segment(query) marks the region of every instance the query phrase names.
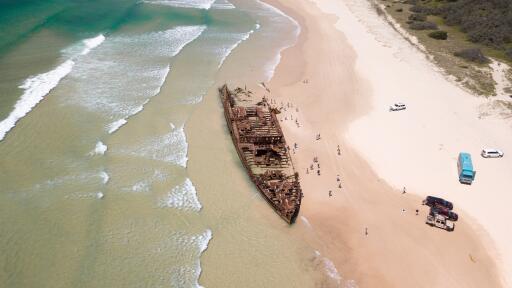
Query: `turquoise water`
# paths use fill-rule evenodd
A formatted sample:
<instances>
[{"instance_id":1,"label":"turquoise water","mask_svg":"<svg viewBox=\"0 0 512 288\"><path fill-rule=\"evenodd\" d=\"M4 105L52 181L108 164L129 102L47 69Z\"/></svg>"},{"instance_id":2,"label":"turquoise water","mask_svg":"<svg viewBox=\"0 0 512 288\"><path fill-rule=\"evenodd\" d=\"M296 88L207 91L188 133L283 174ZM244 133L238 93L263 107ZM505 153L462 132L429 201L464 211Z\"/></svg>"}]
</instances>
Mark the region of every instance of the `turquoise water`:
<instances>
[{"instance_id":1,"label":"turquoise water","mask_svg":"<svg viewBox=\"0 0 512 288\"><path fill-rule=\"evenodd\" d=\"M297 27L293 21L273 8L258 1L168 0L138 1L0 1L0 176L0 287L198 287L200 282L208 287L274 287L289 284L310 286L304 256L307 247L267 206L251 185L241 168L224 125L215 92L217 86L227 81L241 85L269 80L277 63L279 51L295 41ZM206 250L211 256L200 262Z\"/></svg>"},{"instance_id":2,"label":"turquoise water","mask_svg":"<svg viewBox=\"0 0 512 288\"><path fill-rule=\"evenodd\" d=\"M0 120L6 117L22 92L18 86L29 76L47 72L48 68L60 62L62 55L62 50L79 41L102 34L106 36L138 32L159 31L177 26L196 25L227 26L235 24L245 26L240 28L246 30L250 24L250 20L245 22L240 13L230 9L216 9L210 10L198 9L174 8L162 9L163 5L150 5L140 1L9 1L1 3L0 16L0 70L1 77L0 86Z\"/></svg>"}]
</instances>

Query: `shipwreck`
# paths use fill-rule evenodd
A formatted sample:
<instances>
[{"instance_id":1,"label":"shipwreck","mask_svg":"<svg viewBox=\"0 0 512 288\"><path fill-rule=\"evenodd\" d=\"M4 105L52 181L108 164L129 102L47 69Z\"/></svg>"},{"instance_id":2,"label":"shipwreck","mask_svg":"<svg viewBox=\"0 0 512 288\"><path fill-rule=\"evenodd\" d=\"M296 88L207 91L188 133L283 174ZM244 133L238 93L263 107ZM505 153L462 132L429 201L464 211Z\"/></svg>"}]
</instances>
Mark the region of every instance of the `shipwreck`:
<instances>
[{"instance_id":1,"label":"shipwreck","mask_svg":"<svg viewBox=\"0 0 512 288\"><path fill-rule=\"evenodd\" d=\"M251 92L241 88L236 89L232 91L228 89L227 85L223 85L219 90L224 110L226 121L235 147L241 161L245 167L250 178L262 195L275 211L289 224L293 224L299 212L302 198L302 192L299 181L299 176L293 166L287 145L276 115L280 111L276 108L271 106L264 96L259 102L252 101Z\"/></svg>"}]
</instances>

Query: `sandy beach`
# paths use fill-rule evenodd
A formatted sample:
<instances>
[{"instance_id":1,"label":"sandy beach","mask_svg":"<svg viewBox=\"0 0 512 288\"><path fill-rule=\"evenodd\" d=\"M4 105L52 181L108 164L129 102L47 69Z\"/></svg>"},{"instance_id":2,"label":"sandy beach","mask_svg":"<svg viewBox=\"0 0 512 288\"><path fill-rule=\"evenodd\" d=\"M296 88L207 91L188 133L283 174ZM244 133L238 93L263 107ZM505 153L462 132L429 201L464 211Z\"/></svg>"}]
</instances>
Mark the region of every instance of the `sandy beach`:
<instances>
[{"instance_id":1,"label":"sandy beach","mask_svg":"<svg viewBox=\"0 0 512 288\"><path fill-rule=\"evenodd\" d=\"M348 1L267 0L298 21L302 27L297 45L284 51L282 59L270 84L270 97L284 108L280 116L290 148L296 143L292 156L300 174L305 196L298 225L305 225L311 231L306 237L319 252L330 259L335 266L332 283L324 283L328 287L389 287L506 287L507 264L510 258L510 234L506 229L505 204L508 198L505 181L511 172L509 159L479 159L478 151L485 145L496 145L505 150L512 142L509 127L503 120L478 114L485 101L472 97L449 81L397 33L378 18L369 5ZM420 203L424 195L437 195L452 200L460 217L453 234L424 224L428 209ZM455 161L458 152L464 150L473 153L478 178L472 187L458 184ZM397 101L406 101L410 108L397 114L388 112L388 106Z\"/></svg>"},{"instance_id":2,"label":"sandy beach","mask_svg":"<svg viewBox=\"0 0 512 288\"><path fill-rule=\"evenodd\" d=\"M510 287L512 271L512 237L507 220L512 216L506 205L512 198L507 180L512 178L512 127L494 105L496 101L471 96L452 82L419 51L384 21L366 0L209 0L43 1L29 0L0 5L0 24L3 28L0 45L0 287L323 287ZM275 213L247 175L231 139L217 88L223 85L248 88L257 97L266 96L281 109L280 119L305 196L296 223L291 226ZM424 225L429 208L420 204L425 195L437 195L452 201L460 218L452 233ZM461 150L472 153L477 175L472 186L458 184L456 157ZM478 155L483 147L503 149L505 158L485 160ZM389 113L388 106L400 100L408 105L405 111ZM496 77L505 82L504 68L493 61ZM504 83L499 83L500 101L510 101Z\"/></svg>"}]
</instances>

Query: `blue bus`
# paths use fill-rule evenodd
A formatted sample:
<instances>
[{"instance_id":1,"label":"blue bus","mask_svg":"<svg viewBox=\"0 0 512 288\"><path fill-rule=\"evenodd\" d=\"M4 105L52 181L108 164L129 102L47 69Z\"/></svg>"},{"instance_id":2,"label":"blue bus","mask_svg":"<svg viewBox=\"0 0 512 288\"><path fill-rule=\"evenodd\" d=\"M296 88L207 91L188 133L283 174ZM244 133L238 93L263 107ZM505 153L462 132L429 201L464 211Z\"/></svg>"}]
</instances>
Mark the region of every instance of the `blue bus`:
<instances>
[{"instance_id":1,"label":"blue bus","mask_svg":"<svg viewBox=\"0 0 512 288\"><path fill-rule=\"evenodd\" d=\"M471 184L475 177L476 172L473 170L472 159L471 161L471 156L469 153L461 152L459 154L457 166L458 166L459 182L462 183L467 184Z\"/></svg>"}]
</instances>

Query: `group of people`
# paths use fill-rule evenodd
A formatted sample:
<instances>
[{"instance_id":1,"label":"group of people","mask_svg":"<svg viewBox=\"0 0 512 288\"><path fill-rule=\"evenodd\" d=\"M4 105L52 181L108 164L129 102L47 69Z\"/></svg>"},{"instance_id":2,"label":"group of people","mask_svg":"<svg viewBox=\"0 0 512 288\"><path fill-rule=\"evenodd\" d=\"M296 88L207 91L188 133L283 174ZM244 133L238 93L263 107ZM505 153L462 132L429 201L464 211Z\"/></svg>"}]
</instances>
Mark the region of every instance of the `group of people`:
<instances>
[{"instance_id":1,"label":"group of people","mask_svg":"<svg viewBox=\"0 0 512 288\"><path fill-rule=\"evenodd\" d=\"M341 189L342 187L340 176L339 173L336 178L336 180L338 184L338 188ZM329 197L332 197L332 190L329 190Z\"/></svg>"},{"instance_id":2,"label":"group of people","mask_svg":"<svg viewBox=\"0 0 512 288\"><path fill-rule=\"evenodd\" d=\"M286 112L288 108L293 108L293 104L290 104L288 101L285 106L283 102L281 102L280 110ZM285 116L284 119L286 122L288 119L289 118L291 120L295 120L295 123L299 129L300 125L300 124L297 117L295 119L293 118L293 114L290 114L288 118L288 116ZM298 114L299 110L296 106L295 110ZM272 100L271 98L271 102L272 104ZM276 103L275 101L274 99L274 103ZM283 121L283 119L280 120Z\"/></svg>"},{"instance_id":3,"label":"group of people","mask_svg":"<svg viewBox=\"0 0 512 288\"><path fill-rule=\"evenodd\" d=\"M313 164L311 164L309 168L306 168L306 174L309 174L309 170L313 171L315 169L314 165L316 162L317 170L317 175L320 176L321 174L320 169L320 165L318 161L318 157L315 156L313 159ZM336 178L336 180L338 184L338 188L342 189L341 179L339 173ZM340 155L341 155L341 150L339 145L337 145L337 154ZM319 132L316 136L316 140L320 140L321 138L321 136ZM329 197L332 197L333 195L332 190L329 190L328 193Z\"/></svg>"}]
</instances>

